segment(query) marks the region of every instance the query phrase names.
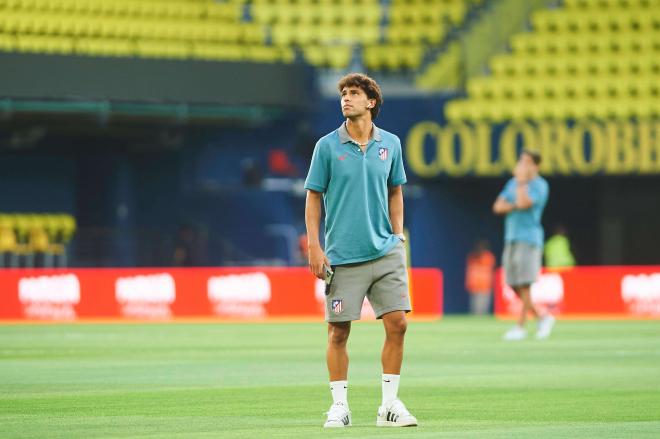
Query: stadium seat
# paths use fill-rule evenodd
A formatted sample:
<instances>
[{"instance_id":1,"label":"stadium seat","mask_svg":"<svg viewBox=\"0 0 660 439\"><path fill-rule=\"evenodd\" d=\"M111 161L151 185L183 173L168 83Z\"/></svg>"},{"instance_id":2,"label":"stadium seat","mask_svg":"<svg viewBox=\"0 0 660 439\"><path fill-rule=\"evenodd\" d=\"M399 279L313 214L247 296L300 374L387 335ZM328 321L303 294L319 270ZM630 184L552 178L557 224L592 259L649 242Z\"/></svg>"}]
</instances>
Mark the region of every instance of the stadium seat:
<instances>
[{"instance_id":1,"label":"stadium seat","mask_svg":"<svg viewBox=\"0 0 660 439\"><path fill-rule=\"evenodd\" d=\"M242 46L235 45L204 43L195 43L192 48L193 57L201 59L210 60L236 61L244 59L246 55Z\"/></svg>"},{"instance_id":2,"label":"stadium seat","mask_svg":"<svg viewBox=\"0 0 660 439\"><path fill-rule=\"evenodd\" d=\"M350 62L352 55L352 47L350 46L345 45L341 46L334 47L327 53L328 63L329 67L335 69L340 70L346 68Z\"/></svg>"},{"instance_id":3,"label":"stadium seat","mask_svg":"<svg viewBox=\"0 0 660 439\"><path fill-rule=\"evenodd\" d=\"M467 86L468 99L446 107L449 120L476 118L498 119L501 113L491 109L501 106L506 119L544 118L559 119L648 117L654 115L660 71L660 0L567 0L562 8L536 11L531 17L533 31L514 35L510 40L511 53L493 56L489 64L491 77L469 79ZM514 110L505 107L512 99L516 102ZM470 112L462 110L470 107Z\"/></svg>"},{"instance_id":4,"label":"stadium seat","mask_svg":"<svg viewBox=\"0 0 660 439\"><path fill-rule=\"evenodd\" d=\"M77 54L92 56L133 56L153 58L224 60L253 59L268 62L293 62L293 49L317 45L374 47L381 45L383 49L364 62L373 69L411 69L420 66L425 54L442 43L449 29L464 22L469 6L481 2L474 0L393 0L391 4L373 0L253 0L249 3L244 0L218 2L213 0L118 0L111 2L92 0L0 0L0 50L39 53ZM344 47L336 54L329 52L320 65L331 68L345 68L352 48ZM254 47L271 44L287 50L276 49L259 51ZM313 48L305 58L319 63L320 58L312 54Z\"/></svg>"}]
</instances>

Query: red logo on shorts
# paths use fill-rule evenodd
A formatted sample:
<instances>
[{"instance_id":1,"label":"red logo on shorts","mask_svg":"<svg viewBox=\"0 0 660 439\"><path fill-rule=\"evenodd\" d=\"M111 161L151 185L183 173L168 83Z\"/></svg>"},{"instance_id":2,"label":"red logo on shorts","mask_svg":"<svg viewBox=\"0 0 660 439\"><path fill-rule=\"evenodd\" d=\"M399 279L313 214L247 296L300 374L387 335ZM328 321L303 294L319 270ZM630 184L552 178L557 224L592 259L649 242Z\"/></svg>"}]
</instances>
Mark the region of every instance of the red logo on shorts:
<instances>
[{"instance_id":1,"label":"red logo on shorts","mask_svg":"<svg viewBox=\"0 0 660 439\"><path fill-rule=\"evenodd\" d=\"M334 314L340 314L343 310L343 300L341 299L334 299L331 304L332 310Z\"/></svg>"},{"instance_id":2,"label":"red logo on shorts","mask_svg":"<svg viewBox=\"0 0 660 439\"><path fill-rule=\"evenodd\" d=\"M346 159L346 155L342 155L337 158L341 161L342 161Z\"/></svg>"}]
</instances>

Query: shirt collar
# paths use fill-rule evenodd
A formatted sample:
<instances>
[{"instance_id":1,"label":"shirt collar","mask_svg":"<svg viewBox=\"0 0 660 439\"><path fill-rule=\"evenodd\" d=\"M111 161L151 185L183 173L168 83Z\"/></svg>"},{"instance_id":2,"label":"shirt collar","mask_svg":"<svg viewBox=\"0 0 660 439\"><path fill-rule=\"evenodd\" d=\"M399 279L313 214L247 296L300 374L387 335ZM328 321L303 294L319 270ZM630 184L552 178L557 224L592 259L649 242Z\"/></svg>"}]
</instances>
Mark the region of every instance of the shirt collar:
<instances>
[{"instance_id":1,"label":"shirt collar","mask_svg":"<svg viewBox=\"0 0 660 439\"><path fill-rule=\"evenodd\" d=\"M342 143L355 142L350 136L347 130L345 121L338 129L339 138ZM373 139L379 142L381 141L381 136L380 129L376 125L372 123L372 136L370 140Z\"/></svg>"}]
</instances>

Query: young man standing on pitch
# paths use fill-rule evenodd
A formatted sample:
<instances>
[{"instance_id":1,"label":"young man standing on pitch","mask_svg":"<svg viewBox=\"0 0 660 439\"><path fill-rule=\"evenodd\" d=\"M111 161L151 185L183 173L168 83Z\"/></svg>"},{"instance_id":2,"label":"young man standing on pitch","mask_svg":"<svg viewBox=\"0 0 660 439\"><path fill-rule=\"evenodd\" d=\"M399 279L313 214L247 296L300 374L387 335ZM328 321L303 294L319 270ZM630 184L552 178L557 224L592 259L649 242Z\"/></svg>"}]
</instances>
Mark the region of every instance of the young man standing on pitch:
<instances>
[{"instance_id":1,"label":"young man standing on pitch","mask_svg":"<svg viewBox=\"0 0 660 439\"><path fill-rule=\"evenodd\" d=\"M342 113L346 120L339 128L320 139L316 144L305 186L307 193L305 216L309 250L309 266L314 275L326 281L326 320L328 324L327 364L333 403L328 412L324 427L343 427L351 425L351 414L347 400L348 355L346 347L352 320L359 320L364 297L368 298L378 318L384 321L385 341L382 353L382 403L377 412L377 426L416 426L417 421L397 397L405 334L407 326L405 314L411 310L409 296L403 229L403 196L401 187L406 181L399 138L373 124L383 101L378 83L366 75L353 73L342 78L338 83ZM325 254L320 243L319 234L322 200L325 208Z\"/></svg>"},{"instance_id":2,"label":"young man standing on pitch","mask_svg":"<svg viewBox=\"0 0 660 439\"><path fill-rule=\"evenodd\" d=\"M548 338L554 324L554 318L551 314L541 317L534 307L531 300L531 285L536 281L541 268L544 238L544 233L541 223L541 217L549 195L548 182L539 175L540 153L523 149L515 168L513 177L507 183L493 205L493 212L498 215L505 215L505 245L502 262L505 272L506 283L511 287L522 301L522 309L516 325L504 335L504 340L521 340L527 337L527 333L524 327L528 312L538 319L538 329L536 335L539 339Z\"/></svg>"}]
</instances>

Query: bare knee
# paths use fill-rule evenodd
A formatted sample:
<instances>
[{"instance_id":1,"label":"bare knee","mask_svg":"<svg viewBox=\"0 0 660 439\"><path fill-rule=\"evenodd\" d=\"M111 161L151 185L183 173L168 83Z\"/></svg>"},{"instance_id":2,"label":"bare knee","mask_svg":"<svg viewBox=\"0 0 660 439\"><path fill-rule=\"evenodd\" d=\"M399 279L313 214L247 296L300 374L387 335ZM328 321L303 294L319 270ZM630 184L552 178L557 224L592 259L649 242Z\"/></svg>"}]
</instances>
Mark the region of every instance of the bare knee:
<instances>
[{"instance_id":1,"label":"bare knee","mask_svg":"<svg viewBox=\"0 0 660 439\"><path fill-rule=\"evenodd\" d=\"M328 330L328 342L335 347L343 347L346 345L350 332L350 325L344 325L330 324Z\"/></svg>"},{"instance_id":2,"label":"bare knee","mask_svg":"<svg viewBox=\"0 0 660 439\"><path fill-rule=\"evenodd\" d=\"M404 316L402 318L389 321L386 326L386 331L387 337L403 338L407 330L407 321Z\"/></svg>"}]
</instances>

